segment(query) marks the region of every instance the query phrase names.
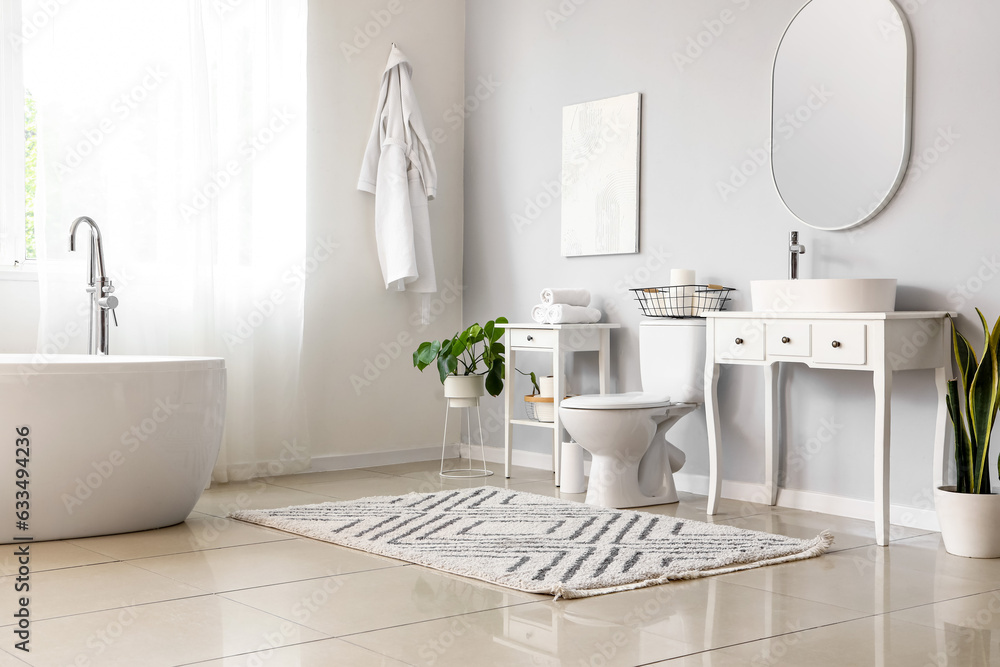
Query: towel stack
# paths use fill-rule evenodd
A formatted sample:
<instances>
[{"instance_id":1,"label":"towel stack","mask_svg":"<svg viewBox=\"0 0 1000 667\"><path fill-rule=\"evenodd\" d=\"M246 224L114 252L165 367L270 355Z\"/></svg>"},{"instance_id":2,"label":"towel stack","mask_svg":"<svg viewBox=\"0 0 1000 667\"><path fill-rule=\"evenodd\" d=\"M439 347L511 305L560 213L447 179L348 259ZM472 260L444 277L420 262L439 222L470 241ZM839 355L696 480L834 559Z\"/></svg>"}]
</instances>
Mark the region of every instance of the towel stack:
<instances>
[{"instance_id":1,"label":"towel stack","mask_svg":"<svg viewBox=\"0 0 1000 667\"><path fill-rule=\"evenodd\" d=\"M541 291L541 303L532 308L532 318L536 323L543 324L595 323L600 321L602 317L601 311L596 308L589 307L591 296L589 290L573 288L547 288Z\"/></svg>"}]
</instances>

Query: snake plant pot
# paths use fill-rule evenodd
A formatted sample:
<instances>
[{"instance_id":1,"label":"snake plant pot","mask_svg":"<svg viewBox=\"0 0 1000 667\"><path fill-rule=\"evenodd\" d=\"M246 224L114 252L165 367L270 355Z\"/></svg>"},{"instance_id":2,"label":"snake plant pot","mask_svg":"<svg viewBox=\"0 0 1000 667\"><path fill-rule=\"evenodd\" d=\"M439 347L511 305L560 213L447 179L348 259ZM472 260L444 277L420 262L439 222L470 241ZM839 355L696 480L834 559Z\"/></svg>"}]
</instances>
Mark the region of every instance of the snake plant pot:
<instances>
[{"instance_id":1,"label":"snake plant pot","mask_svg":"<svg viewBox=\"0 0 1000 667\"><path fill-rule=\"evenodd\" d=\"M450 407L474 407L478 405L478 401L485 393L485 375L471 375L463 376L451 375L445 378L444 387L444 395L449 401Z\"/></svg>"},{"instance_id":2,"label":"snake plant pot","mask_svg":"<svg viewBox=\"0 0 1000 667\"><path fill-rule=\"evenodd\" d=\"M1000 494L979 494L957 493L954 486L936 487L934 494L935 502L941 528L942 538L947 552L954 555L973 558L1000 558Z\"/></svg>"}]
</instances>

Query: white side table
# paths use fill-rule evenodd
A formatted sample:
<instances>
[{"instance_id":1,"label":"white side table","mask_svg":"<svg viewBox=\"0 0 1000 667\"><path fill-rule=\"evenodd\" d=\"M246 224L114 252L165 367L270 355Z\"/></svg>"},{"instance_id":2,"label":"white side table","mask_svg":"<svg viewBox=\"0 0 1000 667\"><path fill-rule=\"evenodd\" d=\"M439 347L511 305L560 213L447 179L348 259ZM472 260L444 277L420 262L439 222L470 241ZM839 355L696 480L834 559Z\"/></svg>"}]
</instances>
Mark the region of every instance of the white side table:
<instances>
[{"instance_id":1,"label":"white side table","mask_svg":"<svg viewBox=\"0 0 1000 667\"><path fill-rule=\"evenodd\" d=\"M564 354L568 352L595 351L599 353L599 383L600 393L608 393L610 374L610 330L620 328L619 323L573 324L550 325L531 323L529 324L506 324L506 347L507 379L504 390L505 404L505 476L510 479L513 429L514 425L548 428L553 431L553 466L556 487L561 484L561 450L563 435L559 412L560 403L565 391ZM554 380L554 422L549 423L523 419L512 419L515 402L513 387L517 351L534 351L547 352L552 355L552 373Z\"/></svg>"},{"instance_id":2,"label":"white side table","mask_svg":"<svg viewBox=\"0 0 1000 667\"><path fill-rule=\"evenodd\" d=\"M763 366L765 373L764 391L765 419L765 484L769 505L775 505L777 500L778 440L777 412L779 401L777 364L789 362L804 363L810 367L871 372L875 391L874 470L876 543L885 547L889 540L889 511L890 411L893 371L934 368L937 395L936 426L933 435L933 483L938 486L943 483L945 466L946 404L946 381L951 362L951 336L947 318L954 313L906 311L870 313L763 313L726 311L705 313L707 343L705 387L710 469L709 480L708 515L716 514L721 494L720 457L720 424L717 388L720 364Z\"/></svg>"}]
</instances>

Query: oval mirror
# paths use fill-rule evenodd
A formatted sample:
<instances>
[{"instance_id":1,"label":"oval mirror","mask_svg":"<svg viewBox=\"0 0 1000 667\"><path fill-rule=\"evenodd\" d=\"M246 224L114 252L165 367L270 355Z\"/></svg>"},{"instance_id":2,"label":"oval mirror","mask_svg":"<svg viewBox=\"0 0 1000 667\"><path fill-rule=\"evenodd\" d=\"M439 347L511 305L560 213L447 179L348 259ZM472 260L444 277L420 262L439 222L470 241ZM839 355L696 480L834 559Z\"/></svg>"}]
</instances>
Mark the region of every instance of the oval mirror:
<instances>
[{"instance_id":1,"label":"oval mirror","mask_svg":"<svg viewBox=\"0 0 1000 667\"><path fill-rule=\"evenodd\" d=\"M905 176L910 150L912 57L910 32L904 15L891 0L810 0L790 22L778 47L773 66L771 156L773 180L781 198L791 213L807 226L827 230L847 229L868 221L886 206Z\"/></svg>"}]
</instances>

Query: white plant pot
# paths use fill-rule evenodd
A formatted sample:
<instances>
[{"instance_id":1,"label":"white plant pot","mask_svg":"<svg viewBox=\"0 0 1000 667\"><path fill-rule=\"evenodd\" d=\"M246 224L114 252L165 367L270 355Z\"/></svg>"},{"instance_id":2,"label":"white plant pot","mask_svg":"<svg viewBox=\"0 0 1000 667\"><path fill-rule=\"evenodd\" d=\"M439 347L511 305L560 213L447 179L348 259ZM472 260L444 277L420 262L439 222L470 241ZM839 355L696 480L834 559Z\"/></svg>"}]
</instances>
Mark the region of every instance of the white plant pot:
<instances>
[{"instance_id":1,"label":"white plant pot","mask_svg":"<svg viewBox=\"0 0 1000 667\"><path fill-rule=\"evenodd\" d=\"M445 378L444 389L444 396L449 400L449 404L453 407L475 407L478 403L478 399L485 395L485 375L477 375L459 376L451 375Z\"/></svg>"},{"instance_id":2,"label":"white plant pot","mask_svg":"<svg viewBox=\"0 0 1000 667\"><path fill-rule=\"evenodd\" d=\"M941 529L943 542L948 553L959 556L974 558L1000 558L1000 494L977 494L957 493L954 486L937 487L934 492L935 503Z\"/></svg>"}]
</instances>

